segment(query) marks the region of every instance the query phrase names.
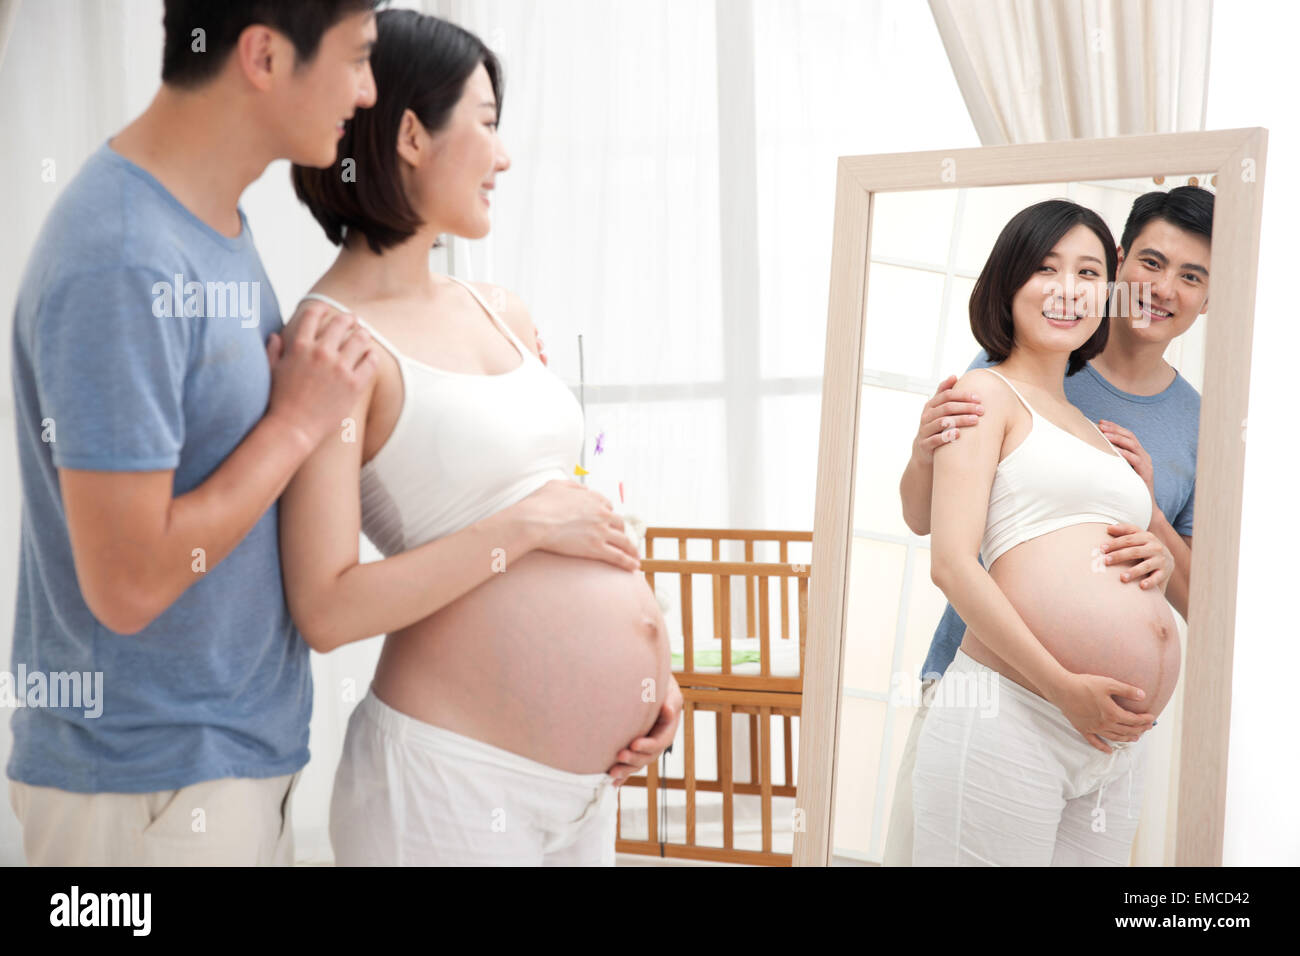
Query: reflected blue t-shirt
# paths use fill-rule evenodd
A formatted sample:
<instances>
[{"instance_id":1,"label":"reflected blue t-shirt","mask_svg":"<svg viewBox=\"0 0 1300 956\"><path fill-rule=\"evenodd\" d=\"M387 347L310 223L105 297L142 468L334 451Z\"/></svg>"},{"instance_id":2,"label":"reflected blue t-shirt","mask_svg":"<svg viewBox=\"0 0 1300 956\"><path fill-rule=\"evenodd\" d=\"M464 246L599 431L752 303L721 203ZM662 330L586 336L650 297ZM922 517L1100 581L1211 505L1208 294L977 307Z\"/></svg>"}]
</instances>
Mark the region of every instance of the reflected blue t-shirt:
<instances>
[{"instance_id":1,"label":"reflected blue t-shirt","mask_svg":"<svg viewBox=\"0 0 1300 956\"><path fill-rule=\"evenodd\" d=\"M308 650L288 614L280 572L276 505L272 505L231 553L216 564L199 549L184 556L197 579L153 623L133 636L112 632L93 616L79 591L57 470L173 471L173 496L181 496L204 482L248 434L266 411L271 381L264 343L282 324L279 307L245 220L238 238L226 238L195 217L151 175L103 143L57 198L32 251L15 304L11 367L22 492L19 566L11 676L13 749L6 771L13 780L82 793L160 791L225 777L265 778L296 772L307 763L312 688Z\"/></svg>"},{"instance_id":2,"label":"reflected blue t-shirt","mask_svg":"<svg viewBox=\"0 0 1300 956\"><path fill-rule=\"evenodd\" d=\"M1156 505L1179 535L1192 536L1200 400L1199 392L1179 373L1168 387L1155 395L1137 395L1121 391L1100 375L1090 364L1064 380L1064 391L1069 401L1095 423L1104 418L1132 431L1152 459ZM950 604L946 606L922 668L921 679L941 676L954 658L967 626ZM982 348L967 370L994 365Z\"/></svg>"}]
</instances>

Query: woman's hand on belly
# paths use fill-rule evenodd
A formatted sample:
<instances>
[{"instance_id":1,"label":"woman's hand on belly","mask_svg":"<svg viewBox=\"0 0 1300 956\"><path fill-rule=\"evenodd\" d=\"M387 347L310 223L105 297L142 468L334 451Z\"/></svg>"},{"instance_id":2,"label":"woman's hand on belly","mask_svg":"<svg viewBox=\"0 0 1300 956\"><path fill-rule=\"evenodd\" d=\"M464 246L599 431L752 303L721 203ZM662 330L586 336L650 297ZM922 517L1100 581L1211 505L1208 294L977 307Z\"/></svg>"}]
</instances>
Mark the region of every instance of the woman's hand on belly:
<instances>
[{"instance_id":1,"label":"woman's hand on belly","mask_svg":"<svg viewBox=\"0 0 1300 956\"><path fill-rule=\"evenodd\" d=\"M649 764L671 745L675 737L683 704L683 695L675 677L670 674L670 682L666 698L655 723L645 736L634 740L616 757L620 761L607 771L615 780L615 785L619 786L630 776Z\"/></svg>"},{"instance_id":2,"label":"woman's hand on belly","mask_svg":"<svg viewBox=\"0 0 1300 956\"><path fill-rule=\"evenodd\" d=\"M1058 686L1047 690L1047 699L1061 710L1070 722L1092 746L1108 754L1112 750L1101 737L1119 741L1133 741L1150 728L1156 717L1150 713L1134 713L1120 706L1113 698L1121 697L1140 702L1146 695L1141 688L1107 677L1097 675L1068 673Z\"/></svg>"},{"instance_id":3,"label":"woman's hand on belly","mask_svg":"<svg viewBox=\"0 0 1300 956\"><path fill-rule=\"evenodd\" d=\"M550 481L513 506L534 531L535 549L567 556L600 560L627 571L640 570L638 550L625 533L623 520L604 496L573 481L556 479Z\"/></svg>"},{"instance_id":4,"label":"woman's hand on belly","mask_svg":"<svg viewBox=\"0 0 1300 956\"><path fill-rule=\"evenodd\" d=\"M1172 696L1179 670L1180 649L1177 625L1164 595L1151 587L1143 588L1120 578L1130 568L1122 563L1105 564L1100 548L1114 541L1102 523L1070 526L1024 542L997 559L989 572L1034 635L1071 676L1086 675L1118 681L1121 686L1140 689L1144 694L1095 688L1087 695L1080 686L1059 695L1075 700L1072 722L1086 738L1088 730L1079 721L1095 720L1115 707L1156 718ZM1045 687L1029 687L1066 711ZM1118 700L1109 700L1110 693L1119 693ZM1025 684L1015 673L1007 675Z\"/></svg>"}]
</instances>

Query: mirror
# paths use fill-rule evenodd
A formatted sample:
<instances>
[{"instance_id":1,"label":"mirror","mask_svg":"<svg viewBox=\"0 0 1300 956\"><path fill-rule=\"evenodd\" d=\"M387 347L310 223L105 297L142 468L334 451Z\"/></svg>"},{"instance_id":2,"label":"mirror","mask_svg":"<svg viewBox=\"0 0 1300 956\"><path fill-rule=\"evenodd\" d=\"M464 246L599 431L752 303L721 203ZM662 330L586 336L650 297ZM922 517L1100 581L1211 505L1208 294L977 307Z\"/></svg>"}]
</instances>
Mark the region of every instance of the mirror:
<instances>
[{"instance_id":1,"label":"mirror","mask_svg":"<svg viewBox=\"0 0 1300 956\"><path fill-rule=\"evenodd\" d=\"M931 578L931 535L917 536L905 521L899 489L924 408L944 378L990 362L972 332L969 300L998 236L1015 214L1045 199L1066 199L1096 212L1119 244L1136 198L1194 184L1215 195L1213 246L1206 263L1213 278L1212 304L1162 347L1169 377L1156 386L1126 390L1104 354L1065 381L1066 396L1094 423L1103 418L1130 429L1153 460L1156 501L1173 530L1191 536L1192 485L1203 506L1188 570L1196 589L1170 581L1164 595L1169 640L1178 640L1177 675L1154 732L1144 734L1138 823L1131 837L1131 861L1138 865L1218 864L1221 852L1235 581L1258 226L1266 133L1261 129L1078 141L1068 150L1042 145L840 159L823 398L799 795L809 825L795 840L795 864L827 864L832 857L878 864L884 856L893 809L910 820L910 800L896 802L896 787L911 785L911 775L898 773L921 698L922 670L934 641L931 669L947 667L964 628L944 614L949 598ZM1033 559L1010 560L992 576L1027 620L1046 630L1044 611L1025 607L1027 592L1051 603L1050 587L1065 588L1069 600L1106 592L1042 578L1053 534L1021 542ZM1129 321L1127 356L1137 342L1161 342L1139 310L1156 272L1139 268L1146 241L1133 241L1128 263L1111 300L1111 322ZM1054 454L1077 448L1081 461L1103 471L1111 466L1057 429ZM1043 419L1072 424L1032 389L1021 390ZM1181 324L1195 276L1187 276L1174 322ZM1108 441L1093 428L1090 441L1100 451ZM1076 416L1077 439L1088 429Z\"/></svg>"}]
</instances>

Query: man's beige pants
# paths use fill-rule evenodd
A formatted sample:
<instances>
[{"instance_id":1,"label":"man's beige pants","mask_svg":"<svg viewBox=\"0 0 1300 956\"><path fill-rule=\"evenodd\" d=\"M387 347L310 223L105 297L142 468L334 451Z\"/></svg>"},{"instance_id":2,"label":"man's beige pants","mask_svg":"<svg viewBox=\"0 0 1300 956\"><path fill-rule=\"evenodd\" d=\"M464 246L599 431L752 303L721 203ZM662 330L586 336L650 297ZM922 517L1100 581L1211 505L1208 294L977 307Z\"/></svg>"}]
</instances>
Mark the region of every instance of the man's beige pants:
<instances>
[{"instance_id":1,"label":"man's beige pants","mask_svg":"<svg viewBox=\"0 0 1300 956\"><path fill-rule=\"evenodd\" d=\"M84 794L10 781L10 802L22 826L24 851L29 866L224 866L293 865L291 797L302 772L265 779L227 778L202 782L176 790L137 794L121 793Z\"/></svg>"}]
</instances>

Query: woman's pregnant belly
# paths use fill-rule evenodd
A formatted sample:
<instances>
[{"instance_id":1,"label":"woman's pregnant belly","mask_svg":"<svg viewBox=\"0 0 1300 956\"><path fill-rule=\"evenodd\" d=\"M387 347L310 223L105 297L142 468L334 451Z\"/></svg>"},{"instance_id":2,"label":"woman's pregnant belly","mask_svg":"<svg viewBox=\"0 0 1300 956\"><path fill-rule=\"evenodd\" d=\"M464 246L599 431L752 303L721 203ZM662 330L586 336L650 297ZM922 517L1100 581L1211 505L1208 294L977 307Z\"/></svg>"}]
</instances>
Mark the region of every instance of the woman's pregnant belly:
<instances>
[{"instance_id":1,"label":"woman's pregnant belly","mask_svg":"<svg viewBox=\"0 0 1300 956\"><path fill-rule=\"evenodd\" d=\"M1159 588L1141 588L1138 578L1121 582L1120 575L1136 566L1128 560L1105 566L1097 548L1114 540L1102 523L1072 525L1022 543L1001 555L988 571L1035 636L1064 667L1071 672L1107 676L1139 687L1147 694L1141 702L1115 698L1120 705L1133 712L1159 714L1172 696L1179 674L1181 655L1175 614ZM968 629L963 647L969 655L1043 696L1030 682L1011 668Z\"/></svg>"},{"instance_id":2,"label":"woman's pregnant belly","mask_svg":"<svg viewBox=\"0 0 1300 956\"><path fill-rule=\"evenodd\" d=\"M620 750L653 726L671 678L669 641L661 611L641 572L630 572L601 561L534 550L512 562L481 585L423 621L387 636L372 689L383 702L406 715L569 772L596 774L612 767Z\"/></svg>"}]
</instances>

